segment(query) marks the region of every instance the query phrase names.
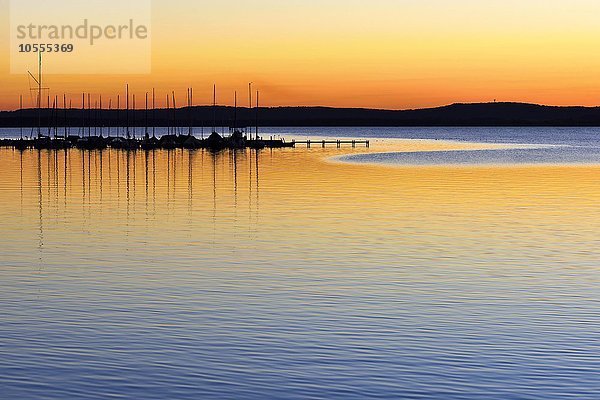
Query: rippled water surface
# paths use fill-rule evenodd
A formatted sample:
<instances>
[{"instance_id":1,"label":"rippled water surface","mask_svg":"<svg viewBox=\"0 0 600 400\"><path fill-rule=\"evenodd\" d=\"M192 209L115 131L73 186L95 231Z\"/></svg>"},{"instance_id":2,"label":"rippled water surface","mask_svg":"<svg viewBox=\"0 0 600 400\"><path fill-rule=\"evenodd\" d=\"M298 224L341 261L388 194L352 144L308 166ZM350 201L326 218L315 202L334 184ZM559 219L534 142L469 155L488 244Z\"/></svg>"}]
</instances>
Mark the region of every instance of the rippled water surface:
<instances>
[{"instance_id":1,"label":"rippled water surface","mask_svg":"<svg viewBox=\"0 0 600 400\"><path fill-rule=\"evenodd\" d=\"M115 397L137 399L262 398L597 399L600 392L600 162L594 158L600 130L455 128L417 129L270 129L268 133L300 138L315 135L372 137L371 148L322 148L213 153L177 150L149 152L18 151L0 148L0 399L95 399ZM568 158L531 159L550 151Z\"/></svg>"}]
</instances>

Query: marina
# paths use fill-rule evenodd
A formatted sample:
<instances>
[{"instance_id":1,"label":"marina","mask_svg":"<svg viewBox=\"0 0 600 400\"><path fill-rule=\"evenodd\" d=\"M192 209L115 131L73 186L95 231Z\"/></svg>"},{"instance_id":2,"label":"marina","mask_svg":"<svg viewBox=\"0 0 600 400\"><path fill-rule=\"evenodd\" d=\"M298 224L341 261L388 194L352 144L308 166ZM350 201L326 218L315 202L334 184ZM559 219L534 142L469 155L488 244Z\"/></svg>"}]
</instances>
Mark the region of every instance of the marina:
<instances>
[{"instance_id":1,"label":"marina","mask_svg":"<svg viewBox=\"0 0 600 400\"><path fill-rule=\"evenodd\" d=\"M121 98L118 94L116 114L113 114L111 98L107 109L102 108L102 96L92 104L92 97L90 93L82 93L80 114L74 114L71 99L67 108L67 95L63 93L63 108L59 109L59 96L47 97L47 108L43 110L42 103L43 92L50 89L43 87L42 60L42 52L38 52L38 70L36 75L28 72L29 76L37 85L29 90L35 93L36 108L27 110L23 108L23 96L19 95L19 109L16 123L20 129L20 137L16 139L9 138L0 140L0 147L10 147L20 150L31 148L40 150L76 148L90 150L98 150L109 148L128 150L145 149L143 150L184 148L190 150L205 149L216 151L227 149L262 149L293 148L300 145L309 148L313 145L336 145L338 149L343 145L363 145L368 148L370 144L368 140L301 140L270 137L266 138L259 135L259 104L260 92L256 91L256 102L254 108L252 83L248 84L249 107L245 110L253 116L253 127L238 127L238 116L237 91L234 92L234 105L229 127L229 135L226 135L223 127L221 133L217 132L217 86L213 85L212 110L213 114L212 133L204 139L204 126L201 127L201 138L194 136L193 101L193 88L187 88L187 103L185 108L177 108L175 90L166 95L166 107L171 117L166 135L156 137L155 130L156 117L156 94L154 88L151 92L145 92L145 105L141 121L136 106L136 94L131 95L129 85L125 84L125 113L120 112ZM23 131L24 127L31 119L31 112L35 112L37 117L37 127L31 128L31 135L24 138ZM178 113L186 115L188 121L183 121L177 118ZM143 135L135 135L138 127L142 128ZM78 126L76 134L71 134L72 127Z\"/></svg>"},{"instance_id":2,"label":"marina","mask_svg":"<svg viewBox=\"0 0 600 400\"><path fill-rule=\"evenodd\" d=\"M191 150L200 149L217 150L232 149L262 149L295 148L302 145L308 148L315 146L325 147L329 145L334 145L339 148L345 145L355 147L360 145L370 147L370 140L293 140L289 141L271 137L266 139L261 137L251 139L239 132L235 132L230 136L224 137L214 131L207 139L199 139L191 135L164 135L159 138L154 136L147 136L141 139L116 136L96 136L84 137L74 136L51 138L46 136L30 139L0 139L0 147L11 147L19 150L32 149L61 149L76 148L90 150L99 150L109 148L128 150L134 150L173 149L178 148Z\"/></svg>"}]
</instances>

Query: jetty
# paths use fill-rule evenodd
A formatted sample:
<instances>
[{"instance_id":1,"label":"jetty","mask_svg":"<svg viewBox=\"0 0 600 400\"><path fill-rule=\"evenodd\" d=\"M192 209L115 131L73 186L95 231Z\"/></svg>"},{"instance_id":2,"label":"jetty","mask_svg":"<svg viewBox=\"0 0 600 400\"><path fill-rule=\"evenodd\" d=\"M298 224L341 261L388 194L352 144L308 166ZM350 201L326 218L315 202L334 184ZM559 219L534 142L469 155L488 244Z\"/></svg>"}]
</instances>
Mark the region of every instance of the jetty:
<instances>
[{"instance_id":1,"label":"jetty","mask_svg":"<svg viewBox=\"0 0 600 400\"><path fill-rule=\"evenodd\" d=\"M336 139L338 140L308 140L300 141L292 140L292 147L296 147L298 145L304 145L308 148L311 148L312 145L320 146L324 148L328 145L336 145L338 149L344 145L351 145L354 149L358 145L362 145L369 149L370 145L370 140L342 140Z\"/></svg>"},{"instance_id":2,"label":"jetty","mask_svg":"<svg viewBox=\"0 0 600 400\"><path fill-rule=\"evenodd\" d=\"M294 148L301 146L308 148L315 146L325 147L329 145L335 145L338 149L344 145L355 147L359 145L369 147L369 140L295 140L287 141L283 139L255 137L250 139L239 130L228 136L222 136L214 131L208 138L199 139L192 135L178 135L168 134L160 137L148 136L141 138L127 138L119 136L89 136L83 137L72 135L65 137L55 137L43 136L36 138L0 139L0 147L10 147L20 150L32 149L45 150L54 150L74 148L89 150L100 150L108 148L127 150L184 149L192 150L201 149L216 151L223 150L268 149Z\"/></svg>"}]
</instances>

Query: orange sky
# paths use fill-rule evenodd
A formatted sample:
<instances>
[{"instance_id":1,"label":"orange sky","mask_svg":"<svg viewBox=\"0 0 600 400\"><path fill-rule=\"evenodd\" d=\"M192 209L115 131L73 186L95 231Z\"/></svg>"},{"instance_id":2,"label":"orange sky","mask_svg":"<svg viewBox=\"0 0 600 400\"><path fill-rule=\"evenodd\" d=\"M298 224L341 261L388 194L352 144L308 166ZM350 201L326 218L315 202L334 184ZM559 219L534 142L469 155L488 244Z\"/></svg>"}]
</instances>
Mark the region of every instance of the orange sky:
<instances>
[{"instance_id":1,"label":"orange sky","mask_svg":"<svg viewBox=\"0 0 600 400\"><path fill-rule=\"evenodd\" d=\"M356 0L268 0L207 2L187 0L154 0L152 26L152 73L148 75L48 75L45 80L53 95L67 93L77 105L83 91L114 98L128 82L140 105L144 92L156 87L160 106L164 103L165 94L175 89L179 104L184 104L188 85L194 87L196 104L211 103L213 82L219 87L219 104L232 104L234 89L239 91L242 105L247 103L247 83L253 80L255 88L261 90L262 105L315 105L380 108L412 108L442 105L455 102L518 101L560 105L600 105L600 54L594 50L600 46L600 3L596 0L489 0L485 1L463 0L375 0L368 2ZM26 106L31 106L28 77L24 74L10 75L9 70L9 35L0 36L0 109L15 109L20 94L25 94ZM8 0L0 0L0 29L5 32L9 30Z\"/></svg>"}]
</instances>

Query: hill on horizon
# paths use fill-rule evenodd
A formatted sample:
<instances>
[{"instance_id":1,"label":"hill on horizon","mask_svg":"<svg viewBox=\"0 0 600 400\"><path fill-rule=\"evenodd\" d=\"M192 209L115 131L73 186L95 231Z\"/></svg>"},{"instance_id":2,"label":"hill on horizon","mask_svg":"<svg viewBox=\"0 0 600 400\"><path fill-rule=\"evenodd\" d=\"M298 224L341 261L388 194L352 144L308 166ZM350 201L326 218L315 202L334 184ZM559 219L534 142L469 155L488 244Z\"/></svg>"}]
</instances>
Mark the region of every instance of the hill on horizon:
<instances>
[{"instance_id":1,"label":"hill on horizon","mask_svg":"<svg viewBox=\"0 0 600 400\"><path fill-rule=\"evenodd\" d=\"M122 110L41 109L41 125L46 126L143 126L147 125L162 126L213 126L255 126L257 118L259 126L600 126L600 107L570 106L551 106L512 102L498 102L496 103L459 103L433 108L402 110L370 109L364 108L340 108L320 106L298 106L262 107L257 110L243 107L237 107L237 125L234 121L234 109L230 106L197 106L174 109L140 110ZM0 127L38 126L38 109L26 109L22 110L0 112Z\"/></svg>"}]
</instances>

